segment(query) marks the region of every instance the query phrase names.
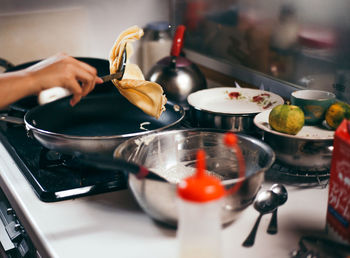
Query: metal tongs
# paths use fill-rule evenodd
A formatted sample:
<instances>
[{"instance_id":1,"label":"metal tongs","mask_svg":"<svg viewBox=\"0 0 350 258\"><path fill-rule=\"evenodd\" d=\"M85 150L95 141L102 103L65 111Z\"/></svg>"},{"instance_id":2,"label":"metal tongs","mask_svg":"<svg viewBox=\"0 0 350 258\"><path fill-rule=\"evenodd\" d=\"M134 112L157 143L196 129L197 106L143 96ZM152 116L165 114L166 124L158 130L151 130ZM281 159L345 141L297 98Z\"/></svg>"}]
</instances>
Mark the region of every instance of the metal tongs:
<instances>
[{"instance_id":1,"label":"metal tongs","mask_svg":"<svg viewBox=\"0 0 350 258\"><path fill-rule=\"evenodd\" d=\"M104 83L115 79L120 80L122 79L125 71L126 63L127 59L126 44L122 53L121 61L118 68L116 73L108 75L101 77Z\"/></svg>"}]
</instances>

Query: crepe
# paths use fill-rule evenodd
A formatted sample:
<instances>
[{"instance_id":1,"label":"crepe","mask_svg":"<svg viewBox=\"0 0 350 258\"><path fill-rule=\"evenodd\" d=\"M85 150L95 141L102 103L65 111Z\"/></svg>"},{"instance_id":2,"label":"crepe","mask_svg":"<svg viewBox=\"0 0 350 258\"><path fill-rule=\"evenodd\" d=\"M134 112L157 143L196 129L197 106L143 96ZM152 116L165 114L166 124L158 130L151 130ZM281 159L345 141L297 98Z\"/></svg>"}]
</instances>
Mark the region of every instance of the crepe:
<instances>
[{"instance_id":1,"label":"crepe","mask_svg":"<svg viewBox=\"0 0 350 258\"><path fill-rule=\"evenodd\" d=\"M133 49L131 43L136 40L139 40L143 35L143 30L137 26L132 26L121 33L116 40L109 54L110 72L111 74L116 72L121 61L124 46L126 46L127 54L127 59L124 76L121 81L115 80L112 81L122 95L133 104L142 110L147 114L152 116L158 119L165 109L165 105L167 101L162 88L160 85L154 82L146 81L141 70L138 65L134 64L129 61L133 53Z\"/></svg>"}]
</instances>

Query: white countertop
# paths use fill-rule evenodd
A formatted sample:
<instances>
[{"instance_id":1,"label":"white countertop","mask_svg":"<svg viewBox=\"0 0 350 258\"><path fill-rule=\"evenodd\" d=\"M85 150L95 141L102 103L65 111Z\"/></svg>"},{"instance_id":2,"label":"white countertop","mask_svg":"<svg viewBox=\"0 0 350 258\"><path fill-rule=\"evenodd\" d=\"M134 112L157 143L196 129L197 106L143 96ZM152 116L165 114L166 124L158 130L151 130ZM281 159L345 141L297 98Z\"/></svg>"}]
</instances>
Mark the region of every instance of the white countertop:
<instances>
[{"instance_id":1,"label":"white countertop","mask_svg":"<svg viewBox=\"0 0 350 258\"><path fill-rule=\"evenodd\" d=\"M144 213L134 199L130 190L125 190L57 202L47 203L40 201L4 147L0 143L0 187L4 191L26 230L42 257L137 257L164 258L177 257L177 246L176 231L157 224ZM237 221L222 229L224 258L235 257L289 257L290 252L298 247L298 240L302 235L324 233L328 191L319 187L315 188L303 188L288 186L289 199L278 211L279 232L275 235L268 235L266 231L271 215L266 215L262 218L254 246L249 249L241 246L254 224L258 214L252 206L248 207ZM264 183L264 188L269 187L271 183Z\"/></svg>"}]
</instances>

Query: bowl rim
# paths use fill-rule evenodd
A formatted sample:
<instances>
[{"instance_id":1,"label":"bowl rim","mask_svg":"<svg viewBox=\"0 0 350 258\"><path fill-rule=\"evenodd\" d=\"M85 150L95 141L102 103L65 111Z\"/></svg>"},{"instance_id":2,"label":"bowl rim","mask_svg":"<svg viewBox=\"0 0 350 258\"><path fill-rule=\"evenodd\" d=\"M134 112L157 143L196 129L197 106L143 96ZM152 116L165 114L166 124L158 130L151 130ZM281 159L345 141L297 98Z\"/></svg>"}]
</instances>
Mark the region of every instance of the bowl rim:
<instances>
[{"instance_id":1,"label":"bowl rim","mask_svg":"<svg viewBox=\"0 0 350 258\"><path fill-rule=\"evenodd\" d=\"M315 101L313 102L322 101L331 101L336 99L336 95L333 93L328 91L312 89L306 89L304 90L298 90L291 93L291 97L292 97L297 100L310 101L310 102ZM303 97L303 93L315 93L322 94L326 97L316 98L312 98L304 96Z\"/></svg>"},{"instance_id":2,"label":"bowl rim","mask_svg":"<svg viewBox=\"0 0 350 258\"><path fill-rule=\"evenodd\" d=\"M184 132L200 132L219 133L223 134L228 132L237 134L237 136L260 146L270 157L269 161L266 165L250 175L243 178L249 178L254 176L257 174L262 173L266 171L271 168L276 159L276 155L274 151L268 144L263 141L252 136L247 135L243 133L237 132L233 132L229 130L212 128L187 128L185 129L181 129L167 130L159 132L154 132L146 135L133 137L126 140L120 144L116 147L113 153L113 157L120 157L125 158L121 155L123 150L127 146L129 142L132 142L141 138L147 138L151 139L155 136L159 136L169 134L176 134ZM240 178L229 179L221 181L224 186L229 184L236 183L235 181L244 180ZM167 182L160 182L163 183L167 183L171 184L176 185L175 183ZM143 180L155 180L151 179L140 179Z\"/></svg>"},{"instance_id":3,"label":"bowl rim","mask_svg":"<svg viewBox=\"0 0 350 258\"><path fill-rule=\"evenodd\" d=\"M323 128L316 125L304 125L302 129L302 130L313 131L313 134L302 136L299 133L295 135L292 135L276 131L272 129L268 123L268 118L271 111L272 110L269 110L262 112L256 116L255 117L253 121L256 126L257 127L265 133L268 133L277 136L285 138L294 139L292 140L313 141L333 141L335 131L333 130L329 130L327 127Z\"/></svg>"}]
</instances>

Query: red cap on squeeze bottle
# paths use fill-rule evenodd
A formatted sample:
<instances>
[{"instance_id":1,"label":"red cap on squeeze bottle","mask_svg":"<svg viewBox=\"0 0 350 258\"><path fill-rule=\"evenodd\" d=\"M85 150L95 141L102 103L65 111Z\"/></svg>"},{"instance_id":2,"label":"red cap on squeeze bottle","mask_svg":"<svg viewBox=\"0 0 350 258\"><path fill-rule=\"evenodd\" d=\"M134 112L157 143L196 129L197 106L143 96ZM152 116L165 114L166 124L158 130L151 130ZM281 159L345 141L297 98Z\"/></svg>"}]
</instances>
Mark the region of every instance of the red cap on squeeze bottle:
<instances>
[{"instance_id":1,"label":"red cap on squeeze bottle","mask_svg":"<svg viewBox=\"0 0 350 258\"><path fill-rule=\"evenodd\" d=\"M197 166L196 173L180 182L177 189L179 197L185 200L196 202L206 202L219 199L225 195L225 189L221 184L219 179L213 176L209 175L205 172L206 167L205 162L205 153L202 149L197 151Z\"/></svg>"}]
</instances>

